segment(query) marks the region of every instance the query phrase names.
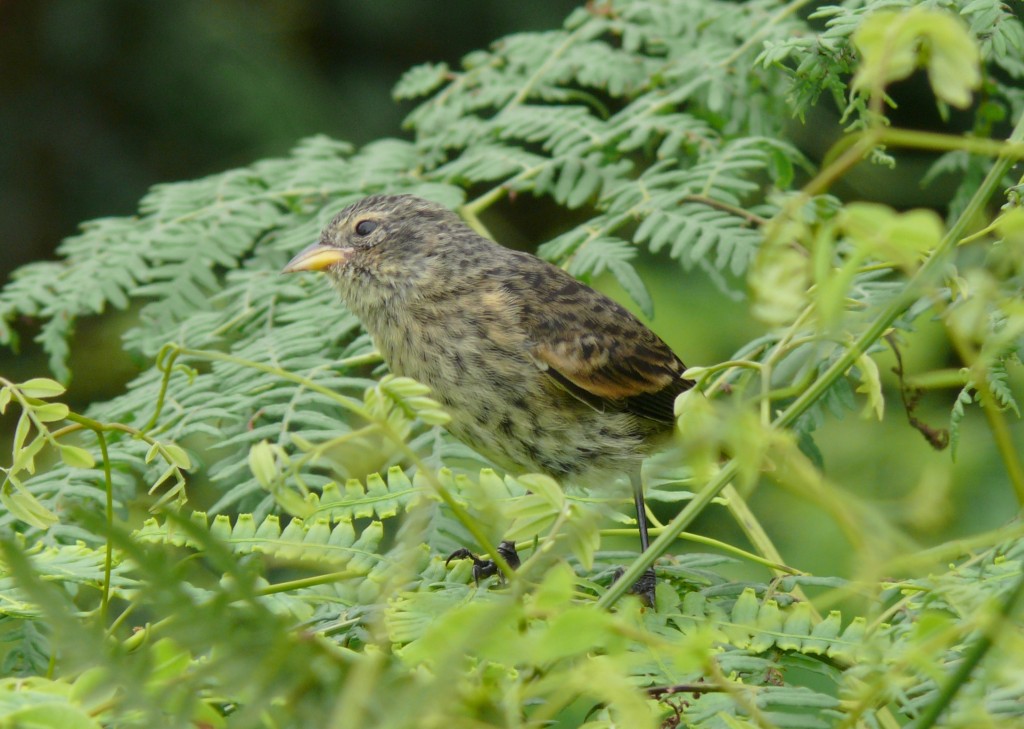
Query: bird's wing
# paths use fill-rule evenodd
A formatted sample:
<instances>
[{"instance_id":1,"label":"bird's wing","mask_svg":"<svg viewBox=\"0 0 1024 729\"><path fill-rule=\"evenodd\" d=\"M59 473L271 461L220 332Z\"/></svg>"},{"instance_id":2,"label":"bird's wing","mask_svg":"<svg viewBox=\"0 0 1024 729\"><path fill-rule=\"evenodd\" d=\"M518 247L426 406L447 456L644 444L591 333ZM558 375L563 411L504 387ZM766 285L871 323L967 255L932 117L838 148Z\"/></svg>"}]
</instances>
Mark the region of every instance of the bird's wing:
<instances>
[{"instance_id":1,"label":"bird's wing","mask_svg":"<svg viewBox=\"0 0 1024 729\"><path fill-rule=\"evenodd\" d=\"M523 325L531 345L529 354L539 367L568 392L597 410L620 410L656 421L671 423L674 419L674 402L677 396L691 387L693 382L680 377L686 367L666 344L624 307L577 281L556 267L530 257L538 265L525 276L526 284L517 291Z\"/></svg>"}]
</instances>

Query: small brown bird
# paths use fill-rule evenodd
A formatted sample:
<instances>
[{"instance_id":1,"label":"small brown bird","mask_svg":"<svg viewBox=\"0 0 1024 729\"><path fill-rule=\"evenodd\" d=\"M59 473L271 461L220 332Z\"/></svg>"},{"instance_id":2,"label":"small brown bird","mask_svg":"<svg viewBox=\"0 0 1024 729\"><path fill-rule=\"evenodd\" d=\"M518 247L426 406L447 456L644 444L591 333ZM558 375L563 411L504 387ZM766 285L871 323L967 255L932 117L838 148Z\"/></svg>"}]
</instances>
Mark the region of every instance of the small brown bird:
<instances>
[{"instance_id":1,"label":"small brown bird","mask_svg":"<svg viewBox=\"0 0 1024 729\"><path fill-rule=\"evenodd\" d=\"M538 472L583 486L627 474L632 479L643 550L649 545L639 470L641 460L674 425L674 399L694 383L681 377L685 366L664 342L622 306L553 265L527 253L507 249L477 234L444 206L409 195L367 197L345 209L326 226L318 242L298 253L283 271L324 271L332 278L348 308L361 320L392 372L426 383L452 417L448 429L459 439L512 473ZM634 590L651 597L655 581L652 572ZM494 574L493 566L473 558L482 574Z\"/></svg>"}]
</instances>

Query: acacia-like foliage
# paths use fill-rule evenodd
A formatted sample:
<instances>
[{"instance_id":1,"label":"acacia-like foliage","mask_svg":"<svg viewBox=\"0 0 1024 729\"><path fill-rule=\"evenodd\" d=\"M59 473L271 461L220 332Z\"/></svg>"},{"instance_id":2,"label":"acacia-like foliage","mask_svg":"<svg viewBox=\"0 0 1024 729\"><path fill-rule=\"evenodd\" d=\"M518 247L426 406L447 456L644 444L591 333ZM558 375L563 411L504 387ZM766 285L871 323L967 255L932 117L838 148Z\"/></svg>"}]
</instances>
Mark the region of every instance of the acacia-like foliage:
<instances>
[{"instance_id":1,"label":"acacia-like foliage","mask_svg":"<svg viewBox=\"0 0 1024 729\"><path fill-rule=\"evenodd\" d=\"M1018 410L1011 378L1024 337L1024 215L1010 165L1024 156L1024 29L999 2L847 2L800 17L800 3L622 0L580 8L556 31L513 35L466 57L460 69L432 63L409 70L394 90L399 99L422 99L407 120L411 140L380 140L359 149L321 136L302 141L288 157L150 191L135 217L93 221L61 245L59 261L26 265L0 293L0 342L16 345L20 324L34 322L57 381L69 380L69 348L77 319L126 308L135 316L123 344L144 366L120 396L71 413L56 380L0 381L0 409L18 418L11 463L4 468L0 640L5 680L0 680L0 713L11 726L465 726L794 727L932 725L1004 726L1024 720L1020 615L1024 534L1018 524L923 551L888 521L822 476L813 436L823 421L857 408L880 417L886 402L875 354L925 318L940 318L963 368L935 373L932 381L958 390L947 434L915 421L911 388L903 392L912 423L938 446L956 438L967 408L980 403L1018 499L1024 502L1024 476L1007 421ZM609 271L641 311L652 312L652 298L633 264L640 249L661 254L734 294L746 290L764 331L724 364L690 370L708 397L687 395L676 404L683 447L648 465L649 500L685 508L616 582L613 566L633 558L607 546L631 522L627 495L564 492L546 476L503 477L441 430L447 416L418 382L382 375L372 343L324 282L277 272L344 204L377 192L409 192L451 205L482 232L480 213L507 197L513 218L526 195L547 198L580 221L541 246L540 253L585 280ZM733 483L753 489L765 474L831 514L861 559L856 577L812 576L786 566ZM932 172L962 176L946 215L836 199L829 185L863 158L896 165L899 146L943 151ZM621 593L719 495L757 553L712 540L716 554L684 553L661 560L656 610L643 610ZM958 137L893 129L885 122L886 88L924 67L941 110L971 103L972 135ZM786 141L785 125L825 98L838 106L848 134L818 167ZM475 589L468 560L446 565L443 555L468 544L489 552L500 538L518 539L528 559L503 590ZM1017 124L1008 143L990 139L1000 118ZM753 565L763 573L749 582L726 576ZM977 224L991 202L1005 204L993 221Z\"/></svg>"}]
</instances>

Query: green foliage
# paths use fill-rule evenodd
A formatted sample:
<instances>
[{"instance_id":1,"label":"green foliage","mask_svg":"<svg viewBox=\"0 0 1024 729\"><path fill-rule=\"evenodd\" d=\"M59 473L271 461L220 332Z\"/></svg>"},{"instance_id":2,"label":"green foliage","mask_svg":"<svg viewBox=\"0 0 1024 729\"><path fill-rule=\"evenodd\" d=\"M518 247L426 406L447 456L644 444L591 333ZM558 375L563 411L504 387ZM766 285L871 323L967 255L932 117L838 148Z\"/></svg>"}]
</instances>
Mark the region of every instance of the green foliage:
<instances>
[{"instance_id":1,"label":"green foliage","mask_svg":"<svg viewBox=\"0 0 1024 729\"><path fill-rule=\"evenodd\" d=\"M1024 501L1024 475L1011 427L1024 333L1021 189L1006 174L1024 155L1024 29L999 2L851 3L821 8L806 22L789 6L692 0L624 0L579 8L560 30L511 36L466 57L460 70L430 63L410 70L395 88L397 98L425 97L407 118L411 141L381 140L359 149L321 136L304 141L289 155L204 179L155 187L132 218L93 221L62 245L59 261L27 265L0 294L0 341L13 345L27 317L57 379L0 380L0 411L17 418L10 465L3 468L0 645L4 670L25 680L0 682L2 722L12 726L372 726L805 727L898 725L1003 726L1022 719L1020 600L1024 535L1018 523L922 551L900 527L822 473L815 431L854 409L877 418L903 404L916 428L914 386L958 389L948 427L954 446L965 418L979 405L1018 503ZM762 330L727 363L690 370L703 392L677 401L681 443L647 465L649 501L683 511L664 525L653 515L657 540L641 558L611 549L632 518L624 489L577 493L536 474L503 477L441 430L448 417L419 382L380 374L372 343L322 279L277 274L340 208L366 194L410 192L454 206L480 231L480 214L507 198L511 216L528 214L527 193L573 213L540 253L585 280L608 272L647 314L654 302L634 264L640 250L664 256L734 295L747 291ZM769 479L827 513L853 546L856 562L847 577L812 576L787 566L732 480L746 493ZM884 161L903 146L944 152L936 168L967 170L943 220L935 212L837 200L827 189L864 158ZM143 366L121 394L76 414L61 400L77 320L113 309L133 312L123 345ZM972 138L894 129L885 121L888 85L924 68L938 105L971 106ZM886 345L898 350L924 320L938 319L960 366L899 384L902 403L893 403L877 360ZM754 551L691 534L716 552L663 556L655 611L622 594L711 504L721 504L743 530ZM850 132L818 168L785 140L785 123L823 97L837 102ZM502 590L472 586L472 561L443 558L462 546L489 553L502 538L516 538L527 559ZM1019 120L1009 143L992 140L993 118ZM1010 192L997 220L984 221L985 205L1004 189Z\"/></svg>"}]
</instances>

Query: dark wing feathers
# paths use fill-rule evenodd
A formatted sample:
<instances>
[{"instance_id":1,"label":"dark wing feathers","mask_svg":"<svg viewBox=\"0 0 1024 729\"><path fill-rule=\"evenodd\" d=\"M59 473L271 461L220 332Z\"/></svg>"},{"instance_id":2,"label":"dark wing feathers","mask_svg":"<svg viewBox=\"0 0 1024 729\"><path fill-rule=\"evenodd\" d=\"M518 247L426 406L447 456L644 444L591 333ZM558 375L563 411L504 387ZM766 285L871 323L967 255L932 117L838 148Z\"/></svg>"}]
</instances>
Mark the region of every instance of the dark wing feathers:
<instances>
[{"instance_id":1,"label":"dark wing feathers","mask_svg":"<svg viewBox=\"0 0 1024 729\"><path fill-rule=\"evenodd\" d=\"M678 377L673 380L671 384L655 392L641 394L627 399L626 410L635 414L652 420L669 424L674 423L675 418L674 405L676 398L694 385L693 381Z\"/></svg>"},{"instance_id":2,"label":"dark wing feathers","mask_svg":"<svg viewBox=\"0 0 1024 729\"><path fill-rule=\"evenodd\" d=\"M666 344L624 307L577 281L561 270L527 254L513 253L516 259L514 267L521 274L505 285L520 307L522 322L532 346L529 354L550 377L572 395L598 410L619 410L666 424L674 422L674 402L677 396L691 387L693 382L680 377L686 367Z\"/></svg>"}]
</instances>

